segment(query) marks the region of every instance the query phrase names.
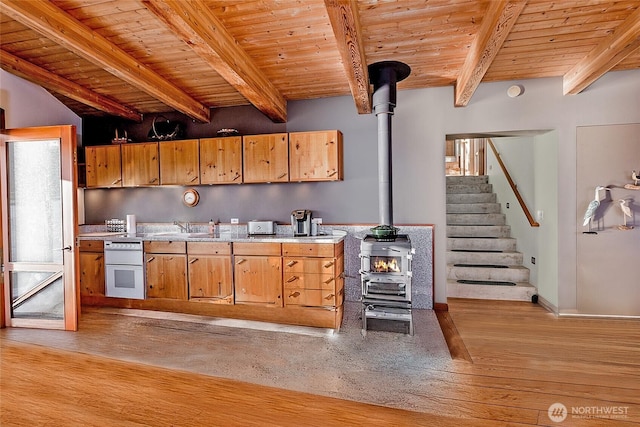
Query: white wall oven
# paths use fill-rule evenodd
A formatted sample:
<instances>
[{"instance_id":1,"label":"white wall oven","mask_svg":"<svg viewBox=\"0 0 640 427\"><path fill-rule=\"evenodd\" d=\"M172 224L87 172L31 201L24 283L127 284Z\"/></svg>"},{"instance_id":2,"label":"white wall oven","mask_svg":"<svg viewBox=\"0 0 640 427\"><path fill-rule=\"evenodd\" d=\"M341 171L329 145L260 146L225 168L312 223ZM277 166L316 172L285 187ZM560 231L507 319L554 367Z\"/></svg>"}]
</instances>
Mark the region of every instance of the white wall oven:
<instances>
[{"instance_id":1,"label":"white wall oven","mask_svg":"<svg viewBox=\"0 0 640 427\"><path fill-rule=\"evenodd\" d=\"M106 284L105 295L108 297L112 297L136 299L145 299L145 278L143 258L143 244L142 240L130 239L124 240L105 241L104 247Z\"/></svg>"}]
</instances>

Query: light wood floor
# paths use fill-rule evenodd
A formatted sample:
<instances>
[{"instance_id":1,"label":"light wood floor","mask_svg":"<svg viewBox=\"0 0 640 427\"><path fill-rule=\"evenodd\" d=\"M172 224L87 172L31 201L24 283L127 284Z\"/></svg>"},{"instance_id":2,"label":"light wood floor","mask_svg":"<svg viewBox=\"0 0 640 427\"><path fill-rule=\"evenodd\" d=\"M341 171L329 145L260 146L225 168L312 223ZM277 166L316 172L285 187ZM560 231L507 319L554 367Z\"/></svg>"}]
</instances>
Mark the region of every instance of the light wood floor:
<instances>
[{"instance_id":1,"label":"light wood floor","mask_svg":"<svg viewBox=\"0 0 640 427\"><path fill-rule=\"evenodd\" d=\"M69 352L2 339L0 422L1 426L81 426L138 426L142 425L165 426L428 426L502 426L535 425L558 426L628 426L640 424L640 322L631 320L556 318L539 306L528 303L466 300L450 300L447 334L459 334L454 352L458 358L445 367L431 370L432 384L423 394L433 402L433 411L420 413L289 391L131 363L91 355ZM582 418L570 414L561 424L551 421L547 414L548 407L555 402L582 412ZM601 419L605 411L616 411L621 419ZM600 415L597 419L587 417L586 411Z\"/></svg>"}]
</instances>

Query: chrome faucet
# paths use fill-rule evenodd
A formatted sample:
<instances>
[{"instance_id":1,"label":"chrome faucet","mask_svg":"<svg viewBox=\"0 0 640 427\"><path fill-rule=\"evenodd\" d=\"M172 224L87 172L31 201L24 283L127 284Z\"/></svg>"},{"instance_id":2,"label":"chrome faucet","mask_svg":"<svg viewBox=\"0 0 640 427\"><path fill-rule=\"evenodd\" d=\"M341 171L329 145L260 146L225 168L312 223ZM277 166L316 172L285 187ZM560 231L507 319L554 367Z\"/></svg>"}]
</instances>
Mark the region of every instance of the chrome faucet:
<instances>
[{"instance_id":1,"label":"chrome faucet","mask_svg":"<svg viewBox=\"0 0 640 427\"><path fill-rule=\"evenodd\" d=\"M191 225L189 222L185 222L184 224L177 221L173 221L175 222L173 224L178 226L180 230L180 232L185 233L190 233L191 231Z\"/></svg>"}]
</instances>

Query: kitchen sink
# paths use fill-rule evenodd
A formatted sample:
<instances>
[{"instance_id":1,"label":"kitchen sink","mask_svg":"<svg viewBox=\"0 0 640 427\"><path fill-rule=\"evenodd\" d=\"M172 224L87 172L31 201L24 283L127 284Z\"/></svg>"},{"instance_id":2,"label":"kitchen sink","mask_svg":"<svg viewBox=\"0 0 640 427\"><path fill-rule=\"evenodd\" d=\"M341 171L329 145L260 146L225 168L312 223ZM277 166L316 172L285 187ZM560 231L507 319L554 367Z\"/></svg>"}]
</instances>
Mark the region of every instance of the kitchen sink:
<instances>
[{"instance_id":1,"label":"kitchen sink","mask_svg":"<svg viewBox=\"0 0 640 427\"><path fill-rule=\"evenodd\" d=\"M213 234L205 233L189 233L188 236L190 238L214 238L215 236L211 235Z\"/></svg>"},{"instance_id":2,"label":"kitchen sink","mask_svg":"<svg viewBox=\"0 0 640 427\"><path fill-rule=\"evenodd\" d=\"M173 238L177 239L196 238L213 238L214 236L208 233L194 233L172 232L159 232L155 233L146 233L141 236L146 237L160 237L169 239Z\"/></svg>"}]
</instances>

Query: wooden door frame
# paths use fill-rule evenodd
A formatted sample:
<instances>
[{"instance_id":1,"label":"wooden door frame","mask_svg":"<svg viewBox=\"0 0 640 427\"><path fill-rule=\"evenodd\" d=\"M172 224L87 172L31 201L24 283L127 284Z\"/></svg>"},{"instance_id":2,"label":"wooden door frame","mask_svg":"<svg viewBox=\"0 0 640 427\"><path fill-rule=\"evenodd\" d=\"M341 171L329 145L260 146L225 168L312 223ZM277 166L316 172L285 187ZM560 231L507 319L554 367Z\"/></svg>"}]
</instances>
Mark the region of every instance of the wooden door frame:
<instances>
[{"instance_id":1,"label":"wooden door frame","mask_svg":"<svg viewBox=\"0 0 640 427\"><path fill-rule=\"evenodd\" d=\"M64 253L63 273L66 278L63 282L64 292L64 320L61 329L73 331L77 330L80 307L80 289L78 285L79 273L79 257L76 241L78 230L77 195L77 162L76 127L72 125L12 129L3 129L0 136L3 149L0 158L0 162L5 173L0 175L3 187L7 188L8 179L6 143L10 138L16 140L60 139L61 159L62 207L63 205L62 220L64 224L74 224L70 227L63 227L63 247L70 246L71 250ZM5 266L4 279L1 295L2 305L2 327L12 326L11 311L6 306L11 299L9 285L7 268ZM4 230L1 246L5 248L9 248L8 199L7 195L2 195L0 203L2 213L2 223L0 227L0 231ZM36 324L32 325L26 320L21 326L60 328L58 321L39 321L41 325ZM63 209L66 205L71 209Z\"/></svg>"}]
</instances>

